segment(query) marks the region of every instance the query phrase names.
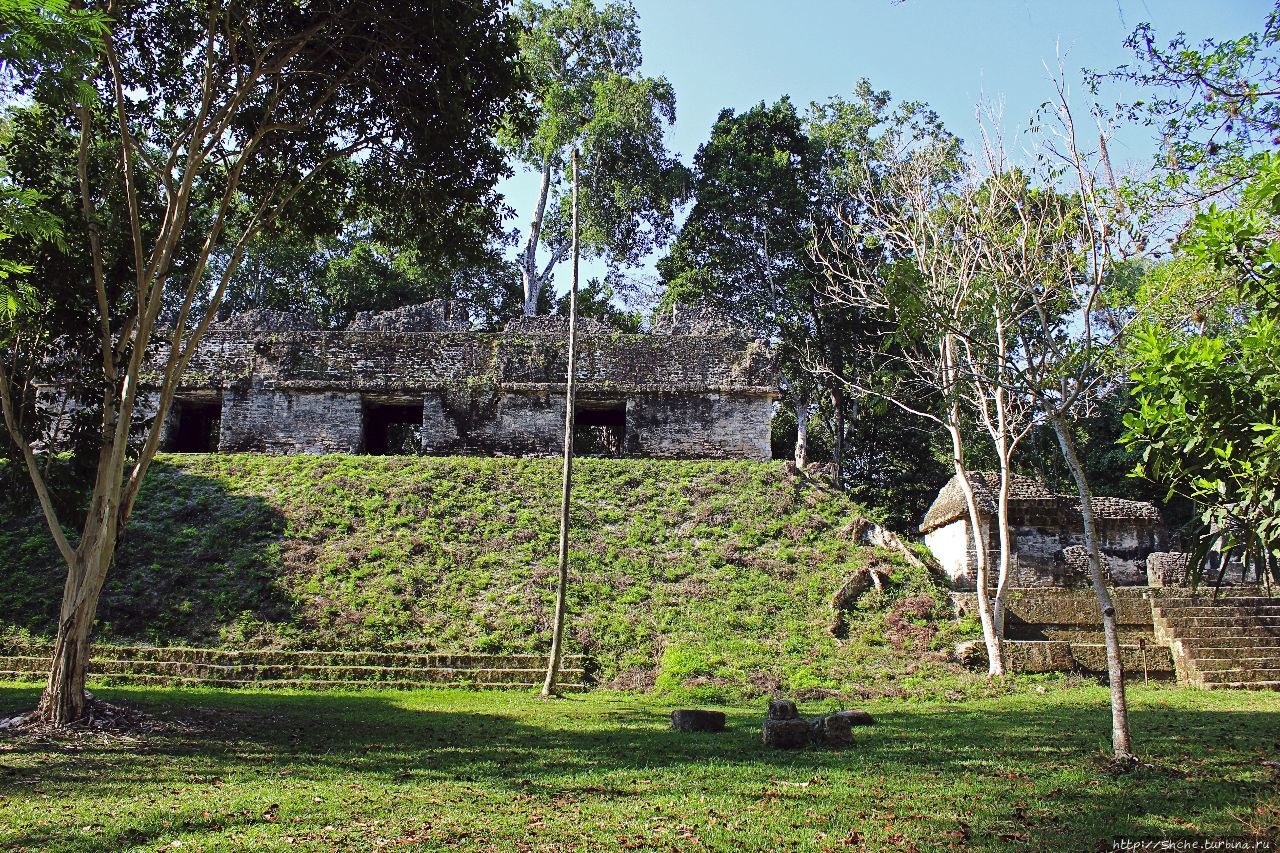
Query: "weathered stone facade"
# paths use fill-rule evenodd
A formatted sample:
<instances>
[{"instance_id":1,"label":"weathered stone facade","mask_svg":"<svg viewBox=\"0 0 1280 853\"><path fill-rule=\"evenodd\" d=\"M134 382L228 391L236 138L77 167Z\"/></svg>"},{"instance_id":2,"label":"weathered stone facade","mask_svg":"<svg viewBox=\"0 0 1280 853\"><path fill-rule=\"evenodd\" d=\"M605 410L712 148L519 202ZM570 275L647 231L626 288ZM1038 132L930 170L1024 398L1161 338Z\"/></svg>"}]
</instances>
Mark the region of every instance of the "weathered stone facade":
<instances>
[{"instance_id":1,"label":"weathered stone facade","mask_svg":"<svg viewBox=\"0 0 1280 853\"><path fill-rule=\"evenodd\" d=\"M164 432L166 449L278 453L420 452L538 455L559 453L563 439L568 346L564 318L525 318L499 333L459 330L467 315L461 308L421 306L380 315L360 315L346 331L316 331L309 320L292 321L277 312L258 312L208 332L187 368ZM779 390L775 361L769 345L723 329L698 329L699 334L682 334L691 323L668 322L665 333L623 334L586 322L579 328L576 417L585 451L651 457L769 459L770 421Z\"/></svg>"},{"instance_id":2,"label":"weathered stone facade","mask_svg":"<svg viewBox=\"0 0 1280 853\"><path fill-rule=\"evenodd\" d=\"M1013 556L1010 581L1015 587L1070 587L1087 583L1087 565L1079 498L1056 494L1027 477L1016 477L1012 485L1009 504ZM946 484L925 516L920 529L926 543L958 588L974 588L978 541L987 551L994 585L994 571L999 555L999 542L995 524L998 475L993 473L970 474L980 511L979 536L973 535L964 496L955 477ZM1106 497L1094 497L1093 506L1107 581L1119 585L1146 585L1148 555L1168 550L1169 534L1156 507L1151 503Z\"/></svg>"}]
</instances>

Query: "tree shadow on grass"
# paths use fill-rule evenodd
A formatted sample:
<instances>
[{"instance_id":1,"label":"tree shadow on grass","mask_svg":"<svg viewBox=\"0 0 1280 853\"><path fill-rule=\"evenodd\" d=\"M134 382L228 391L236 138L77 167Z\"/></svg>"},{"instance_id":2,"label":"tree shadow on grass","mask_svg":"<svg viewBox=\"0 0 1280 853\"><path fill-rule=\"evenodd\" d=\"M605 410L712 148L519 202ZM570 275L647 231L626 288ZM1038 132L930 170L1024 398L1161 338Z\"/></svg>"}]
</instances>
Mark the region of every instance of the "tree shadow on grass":
<instances>
[{"instance_id":1,"label":"tree shadow on grass","mask_svg":"<svg viewBox=\"0 0 1280 853\"><path fill-rule=\"evenodd\" d=\"M1104 772L1102 757L1109 716L1104 702L1065 701L1053 695L1009 707L989 702L950 706L876 708L877 726L855 730L855 746L842 750L772 751L759 742L760 711L729 708L727 731L718 735L675 733L654 699L598 696L543 703L524 695L458 692L267 694L114 689L109 698L140 699L148 708L198 707L219 711L233 727L150 738L143 745L107 744L66 751L36 744L10 743L4 755L40 757L40 765L0 775L0 795L16 799L30 796L34 786L54 798L91 795L108 801L129 796L137 775L121 768L145 767L149 785L178 789L206 776L228 779L276 773L288 778L357 780L388 789L459 785L538 799L637 800L673 786L741 808L770 798L843 815L842 819L911 820L929 837L942 839L959 831L957 814L967 814L963 830L988 834L996 848L1026 843L1046 849L1083 849L1106 835L1139 834L1199 815L1218 823L1274 799L1274 788L1240 783L1279 747L1280 712L1188 709L1166 704L1132 712L1139 748L1155 766L1115 778ZM165 826L142 819L110 842L136 845L174 831L175 821L197 832L205 818L189 809ZM66 826L26 830L14 843L38 847L65 842ZM33 690L0 686L0 714L33 701ZM270 816L248 811L233 819L245 827L273 820Z\"/></svg>"},{"instance_id":2,"label":"tree shadow on grass","mask_svg":"<svg viewBox=\"0 0 1280 853\"><path fill-rule=\"evenodd\" d=\"M265 623L288 622L294 609L290 595L281 584L280 549L286 523L280 512L258 497L231 493L214 478L193 474L182 466L159 460L152 464L103 591L97 615L100 641L143 640L159 644L201 644L217 640L220 630L245 614ZM25 628L38 636L52 637L66 571L38 512L27 517L0 521L0 563L13 567L0 596L0 624Z\"/></svg>"}]
</instances>

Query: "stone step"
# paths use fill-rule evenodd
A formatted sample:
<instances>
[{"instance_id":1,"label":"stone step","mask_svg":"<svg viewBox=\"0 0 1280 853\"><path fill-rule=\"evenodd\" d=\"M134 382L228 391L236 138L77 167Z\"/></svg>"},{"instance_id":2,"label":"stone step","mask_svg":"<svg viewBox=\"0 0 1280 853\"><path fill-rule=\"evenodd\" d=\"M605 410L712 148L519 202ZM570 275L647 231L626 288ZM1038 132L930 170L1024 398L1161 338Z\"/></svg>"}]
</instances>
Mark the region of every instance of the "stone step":
<instances>
[{"instance_id":1,"label":"stone step","mask_svg":"<svg viewBox=\"0 0 1280 853\"><path fill-rule=\"evenodd\" d=\"M1166 625L1170 627L1238 627L1245 629L1264 629L1274 631L1280 636L1280 615L1274 616L1242 616L1224 615L1186 616L1178 614L1165 616Z\"/></svg>"},{"instance_id":2,"label":"stone step","mask_svg":"<svg viewBox=\"0 0 1280 853\"><path fill-rule=\"evenodd\" d=\"M1255 650L1242 650L1246 653L1235 656L1212 654L1208 655L1198 654L1191 658L1191 662L1196 670L1203 672L1226 669L1257 667L1265 668L1280 667L1280 655L1258 655Z\"/></svg>"},{"instance_id":3,"label":"stone step","mask_svg":"<svg viewBox=\"0 0 1280 853\"><path fill-rule=\"evenodd\" d=\"M1280 597L1254 596L1220 596L1215 599L1212 595L1190 597L1186 596L1178 597L1158 598L1153 600L1153 606L1163 610L1178 608L1211 606L1246 607L1271 606L1280 604Z\"/></svg>"},{"instance_id":4,"label":"stone step","mask_svg":"<svg viewBox=\"0 0 1280 853\"><path fill-rule=\"evenodd\" d=\"M1016 641L1062 641L1076 643L1100 644L1105 640L1101 628L1095 629L1020 626L1015 629L1011 627L1007 630L1006 639ZM1118 634L1120 642L1127 645L1136 645L1142 639L1149 645L1158 643L1152 630L1127 630L1122 627Z\"/></svg>"},{"instance_id":5,"label":"stone step","mask_svg":"<svg viewBox=\"0 0 1280 853\"><path fill-rule=\"evenodd\" d=\"M1228 637L1208 638L1180 638L1179 640L1186 649L1195 653L1213 656L1213 652L1237 650L1241 649L1253 651L1258 651L1263 654L1272 654L1280 649L1280 638L1257 636L1243 636L1236 635Z\"/></svg>"},{"instance_id":6,"label":"stone step","mask_svg":"<svg viewBox=\"0 0 1280 853\"><path fill-rule=\"evenodd\" d=\"M1262 668L1241 667L1230 669L1203 671L1198 673L1198 679L1207 684L1232 683L1250 681L1273 681L1280 680L1280 666L1260 667Z\"/></svg>"},{"instance_id":7,"label":"stone step","mask_svg":"<svg viewBox=\"0 0 1280 853\"><path fill-rule=\"evenodd\" d=\"M1265 690L1280 691L1280 680L1274 680L1270 681L1246 681L1240 682L1218 683L1211 684L1213 688L1224 689Z\"/></svg>"},{"instance_id":8,"label":"stone step","mask_svg":"<svg viewBox=\"0 0 1280 853\"><path fill-rule=\"evenodd\" d=\"M1248 606L1221 605L1213 606L1209 605L1172 608L1157 605L1156 609L1164 619L1223 616L1237 616L1241 617L1264 616L1280 616L1280 604Z\"/></svg>"},{"instance_id":9,"label":"stone step","mask_svg":"<svg viewBox=\"0 0 1280 853\"><path fill-rule=\"evenodd\" d=\"M89 676L112 681L151 683L199 684L211 686L281 685L322 687L372 685L412 687L442 686L527 687L541 685L545 671L543 667L501 668L391 667L252 664L226 665L181 661L93 658L88 667ZM0 657L0 670L41 678L48 673L48 658L31 656ZM579 667L562 668L566 689L585 686L585 672Z\"/></svg>"},{"instance_id":10,"label":"stone step","mask_svg":"<svg viewBox=\"0 0 1280 853\"><path fill-rule=\"evenodd\" d=\"M495 683L479 681L466 681L432 684L411 681L351 680L246 680L189 678L170 676L133 674L102 676L103 680L117 684L150 684L162 686L301 690L380 689L413 690L435 687L470 689L508 689L533 688L541 686L543 679L528 683ZM0 668L0 680L43 681L47 676L47 671L19 670ZM563 683L559 687L566 692L585 692L588 688L583 684Z\"/></svg>"},{"instance_id":11,"label":"stone step","mask_svg":"<svg viewBox=\"0 0 1280 853\"><path fill-rule=\"evenodd\" d=\"M259 664L264 665L376 666L473 669L536 668L545 665L546 655L521 654L421 653L350 651L239 650L198 648L94 645L93 657L140 661L144 660L231 665ZM51 647L25 646L20 648L0 646L0 655L38 656L51 654ZM582 657L577 655L565 655L565 664L582 666Z\"/></svg>"},{"instance_id":12,"label":"stone step","mask_svg":"<svg viewBox=\"0 0 1280 853\"><path fill-rule=\"evenodd\" d=\"M1280 629L1261 627L1253 627L1240 625L1228 626L1183 626L1174 624L1169 626L1168 632L1174 639L1222 639L1245 638L1252 640L1261 640L1280 639Z\"/></svg>"},{"instance_id":13,"label":"stone step","mask_svg":"<svg viewBox=\"0 0 1280 853\"><path fill-rule=\"evenodd\" d=\"M89 663L89 672L96 674L143 674L242 679L266 679L322 677L341 680L359 680L367 678L395 681L435 682L452 680L458 676L497 682L536 680L546 671L542 668L503 669L365 667L351 666L335 667L295 665L266 665L254 664L230 666L179 661L141 661L94 658ZM47 658L25 657L10 657L2 661L30 669L46 669L50 662ZM584 670L574 668L561 669L566 675L581 676Z\"/></svg>"}]
</instances>

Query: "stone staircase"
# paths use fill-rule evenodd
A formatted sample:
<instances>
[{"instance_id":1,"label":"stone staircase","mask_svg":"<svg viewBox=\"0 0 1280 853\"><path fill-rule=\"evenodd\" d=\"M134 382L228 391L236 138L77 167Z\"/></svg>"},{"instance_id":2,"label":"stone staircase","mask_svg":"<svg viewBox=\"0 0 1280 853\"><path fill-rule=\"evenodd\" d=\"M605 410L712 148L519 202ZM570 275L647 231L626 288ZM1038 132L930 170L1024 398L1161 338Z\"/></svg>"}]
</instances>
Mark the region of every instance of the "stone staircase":
<instances>
[{"instance_id":1,"label":"stone staircase","mask_svg":"<svg viewBox=\"0 0 1280 853\"><path fill-rule=\"evenodd\" d=\"M253 650L244 651L191 648L166 648L96 645L89 666L90 681L106 684L145 684L149 685L304 689L464 687L478 689L528 689L542 685L547 658L540 655L438 654L405 653ZM0 680L42 680L48 675L50 647L0 647ZM585 661L579 656L565 656L560 685L567 692L580 692L589 688Z\"/></svg>"},{"instance_id":2,"label":"stone staircase","mask_svg":"<svg viewBox=\"0 0 1280 853\"><path fill-rule=\"evenodd\" d=\"M1211 590L1192 591L1167 589L1152 597L1153 620L1156 638L1170 647L1179 682L1204 688L1219 687L1280 690L1280 598L1266 596L1257 590L1233 589L1223 592L1215 598Z\"/></svg>"}]
</instances>

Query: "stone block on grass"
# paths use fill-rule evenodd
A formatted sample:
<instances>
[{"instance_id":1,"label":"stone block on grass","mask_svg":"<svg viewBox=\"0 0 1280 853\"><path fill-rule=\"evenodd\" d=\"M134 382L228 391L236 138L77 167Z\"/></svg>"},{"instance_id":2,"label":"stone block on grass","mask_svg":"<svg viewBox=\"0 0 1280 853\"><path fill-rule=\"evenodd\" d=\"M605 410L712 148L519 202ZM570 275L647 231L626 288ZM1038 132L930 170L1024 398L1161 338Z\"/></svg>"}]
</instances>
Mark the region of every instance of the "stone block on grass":
<instances>
[{"instance_id":1,"label":"stone block on grass","mask_svg":"<svg viewBox=\"0 0 1280 853\"><path fill-rule=\"evenodd\" d=\"M857 709L847 709L838 711L833 716L840 717L846 719L851 726L875 725L875 721L872 715L868 711Z\"/></svg>"},{"instance_id":2,"label":"stone block on grass","mask_svg":"<svg viewBox=\"0 0 1280 853\"><path fill-rule=\"evenodd\" d=\"M768 719L773 720L793 720L799 717L797 706L792 700L770 700L768 707Z\"/></svg>"},{"instance_id":3,"label":"stone block on grass","mask_svg":"<svg viewBox=\"0 0 1280 853\"><path fill-rule=\"evenodd\" d=\"M764 721L762 728L763 743L769 747L785 749L794 749L803 747L810 741L810 728L808 723L801 719L793 719L779 720L771 719Z\"/></svg>"},{"instance_id":4,"label":"stone block on grass","mask_svg":"<svg viewBox=\"0 0 1280 853\"><path fill-rule=\"evenodd\" d=\"M829 746L846 746L852 744L851 723L849 717L837 714L815 718L810 724L810 736L812 743Z\"/></svg>"},{"instance_id":5,"label":"stone block on grass","mask_svg":"<svg viewBox=\"0 0 1280 853\"><path fill-rule=\"evenodd\" d=\"M989 665L985 643L981 640L969 640L957 643L955 647L955 657L962 667L972 670L984 670Z\"/></svg>"},{"instance_id":6,"label":"stone block on grass","mask_svg":"<svg viewBox=\"0 0 1280 853\"><path fill-rule=\"evenodd\" d=\"M693 709L673 710L671 717L672 727L679 731L720 732L725 729L726 721L726 716L724 712Z\"/></svg>"}]
</instances>

